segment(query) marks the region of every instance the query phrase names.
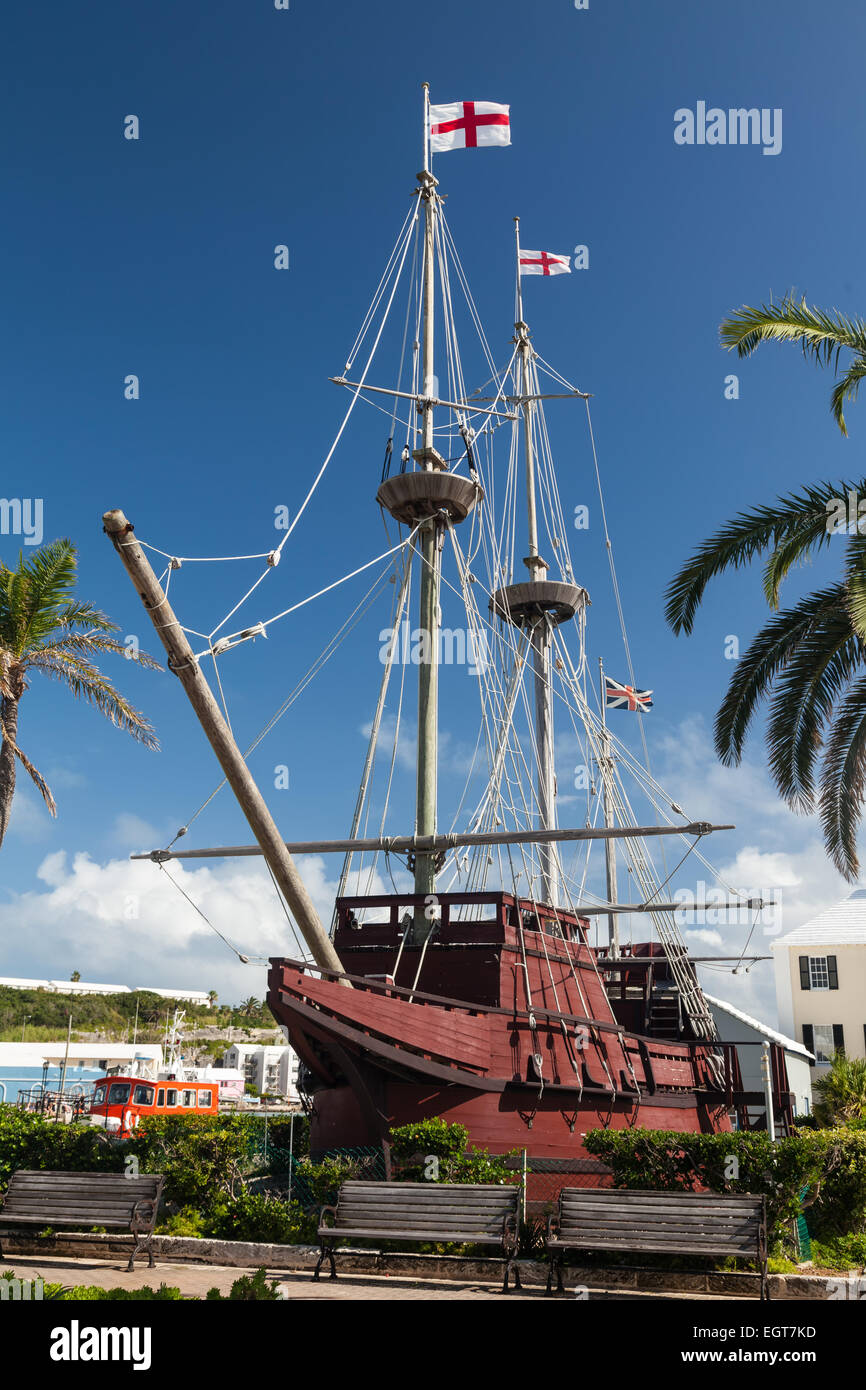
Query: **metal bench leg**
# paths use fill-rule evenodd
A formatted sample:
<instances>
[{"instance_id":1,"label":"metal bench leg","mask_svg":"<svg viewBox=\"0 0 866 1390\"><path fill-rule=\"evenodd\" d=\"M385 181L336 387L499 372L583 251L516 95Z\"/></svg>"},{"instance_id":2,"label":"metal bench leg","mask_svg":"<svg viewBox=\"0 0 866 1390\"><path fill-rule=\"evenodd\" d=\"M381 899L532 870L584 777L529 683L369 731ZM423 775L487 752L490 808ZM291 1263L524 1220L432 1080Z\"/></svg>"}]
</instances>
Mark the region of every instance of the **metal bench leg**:
<instances>
[{"instance_id":1,"label":"metal bench leg","mask_svg":"<svg viewBox=\"0 0 866 1390\"><path fill-rule=\"evenodd\" d=\"M517 1255L506 1258L503 1286L501 1292L504 1294L510 1293L509 1278L512 1271L514 1275L514 1289L519 1291L522 1287L520 1277L519 1269L516 1262Z\"/></svg>"},{"instance_id":2,"label":"metal bench leg","mask_svg":"<svg viewBox=\"0 0 866 1390\"><path fill-rule=\"evenodd\" d=\"M566 1293L563 1280L564 1254L561 1254L557 1262L557 1293Z\"/></svg>"},{"instance_id":3,"label":"metal bench leg","mask_svg":"<svg viewBox=\"0 0 866 1390\"><path fill-rule=\"evenodd\" d=\"M321 1268L323 1263L326 1258L329 1260L330 1268L329 1278L334 1279L338 1278L336 1270L333 1247L328 1247L321 1245L319 1257L313 1276L314 1280L318 1280Z\"/></svg>"}]
</instances>

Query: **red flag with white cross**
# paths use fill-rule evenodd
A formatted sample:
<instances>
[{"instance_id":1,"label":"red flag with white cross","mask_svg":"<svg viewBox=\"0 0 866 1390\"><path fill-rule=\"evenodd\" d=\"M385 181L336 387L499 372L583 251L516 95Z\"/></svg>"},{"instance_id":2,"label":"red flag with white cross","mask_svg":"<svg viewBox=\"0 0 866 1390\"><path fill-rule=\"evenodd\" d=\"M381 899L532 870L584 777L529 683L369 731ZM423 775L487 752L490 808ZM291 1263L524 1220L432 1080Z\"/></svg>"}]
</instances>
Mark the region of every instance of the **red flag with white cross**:
<instances>
[{"instance_id":1,"label":"red flag with white cross","mask_svg":"<svg viewBox=\"0 0 866 1390\"><path fill-rule=\"evenodd\" d=\"M437 153L449 150L487 146L506 146L510 144L510 106L482 101L465 101L429 106L431 151Z\"/></svg>"}]
</instances>

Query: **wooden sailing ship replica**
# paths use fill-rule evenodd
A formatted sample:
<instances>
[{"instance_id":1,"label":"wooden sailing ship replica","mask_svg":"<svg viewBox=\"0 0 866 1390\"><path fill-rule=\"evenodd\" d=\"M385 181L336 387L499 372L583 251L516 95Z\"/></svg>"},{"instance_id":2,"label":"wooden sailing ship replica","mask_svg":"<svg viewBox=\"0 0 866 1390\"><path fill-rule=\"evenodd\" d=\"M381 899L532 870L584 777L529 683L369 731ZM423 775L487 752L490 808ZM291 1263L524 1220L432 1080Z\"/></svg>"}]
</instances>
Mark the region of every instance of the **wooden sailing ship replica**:
<instances>
[{"instance_id":1,"label":"wooden sailing ship replica","mask_svg":"<svg viewBox=\"0 0 866 1390\"><path fill-rule=\"evenodd\" d=\"M607 728L604 678L598 703L584 648L588 594L574 577L544 414L545 400L588 401L539 357L524 318L520 240L513 350L509 364L475 393L465 391L450 286L464 280L432 170L429 99L425 88L425 158L414 202L340 384L358 398L394 406L385 464L375 501L402 532L387 561L394 569L392 632L352 829L346 840L286 845L256 787L166 595L122 512L107 512L104 524L138 590L256 836L256 845L240 849L152 852L154 860L261 852L309 948L311 959L271 959L267 1001L299 1056L311 1114L313 1151L380 1142L390 1127L434 1116L464 1123L473 1142L500 1153L521 1147L540 1159L581 1159L585 1132L602 1125L713 1133L748 1121L748 1110L764 1097L744 1094L734 1046L720 1040L651 851L668 834L693 847L716 826L687 820L675 803L665 825L637 825L622 779L637 761ZM462 597L481 697L482 792L466 829L441 830L437 801L443 587ZM414 601L418 683L415 826L411 835L362 834L393 674L400 669L400 707L406 675L405 624ZM561 710L580 734L591 775L585 819L573 829L558 826L553 725ZM402 276L417 328L404 379L390 387L367 382L377 343ZM343 870L330 933L320 921L292 856L304 852L343 854ZM791 1115L783 1052L773 1047L773 1100L782 1126ZM412 879L388 893L372 891L376 864L402 862ZM623 944L619 925L634 911L653 922L655 941ZM588 855L596 844L605 855L604 894L587 890ZM625 859L640 902L617 901L617 853ZM512 449L504 488L492 463L502 428ZM208 644L213 658L264 629L252 627ZM365 331L376 341L359 379L349 379ZM435 375L438 330L449 386L442 390ZM406 428L399 470L392 463L397 426ZM584 853L583 869L569 872L565 853ZM608 923L606 942L591 939L598 921Z\"/></svg>"}]
</instances>

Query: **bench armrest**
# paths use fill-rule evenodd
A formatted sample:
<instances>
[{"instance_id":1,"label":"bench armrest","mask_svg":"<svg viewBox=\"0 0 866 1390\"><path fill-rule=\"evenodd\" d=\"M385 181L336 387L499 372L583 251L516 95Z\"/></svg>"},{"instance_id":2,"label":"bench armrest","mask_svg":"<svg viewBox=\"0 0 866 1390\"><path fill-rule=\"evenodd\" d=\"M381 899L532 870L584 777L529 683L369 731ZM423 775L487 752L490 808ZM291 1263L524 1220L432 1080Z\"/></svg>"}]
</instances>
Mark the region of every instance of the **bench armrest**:
<instances>
[{"instance_id":1,"label":"bench armrest","mask_svg":"<svg viewBox=\"0 0 866 1390\"><path fill-rule=\"evenodd\" d=\"M138 1200L133 1208L131 1223L131 1229L133 1233L143 1232L152 1229L155 1224L158 1202L156 1198L146 1198Z\"/></svg>"},{"instance_id":2,"label":"bench armrest","mask_svg":"<svg viewBox=\"0 0 866 1390\"><path fill-rule=\"evenodd\" d=\"M319 1221L318 1225L320 1229L326 1226L325 1218L328 1213L333 1219L329 1225L336 1225L337 1209L334 1205L325 1205L320 1209Z\"/></svg>"},{"instance_id":3,"label":"bench armrest","mask_svg":"<svg viewBox=\"0 0 866 1390\"><path fill-rule=\"evenodd\" d=\"M515 1255L519 1247L519 1238L518 1219L515 1213L507 1213L503 1219L502 1240L502 1246L507 1255Z\"/></svg>"},{"instance_id":4,"label":"bench armrest","mask_svg":"<svg viewBox=\"0 0 866 1390\"><path fill-rule=\"evenodd\" d=\"M558 1212L551 1212L548 1217L546 1235L546 1241L554 1240L558 1235L559 1229L559 1219Z\"/></svg>"}]
</instances>

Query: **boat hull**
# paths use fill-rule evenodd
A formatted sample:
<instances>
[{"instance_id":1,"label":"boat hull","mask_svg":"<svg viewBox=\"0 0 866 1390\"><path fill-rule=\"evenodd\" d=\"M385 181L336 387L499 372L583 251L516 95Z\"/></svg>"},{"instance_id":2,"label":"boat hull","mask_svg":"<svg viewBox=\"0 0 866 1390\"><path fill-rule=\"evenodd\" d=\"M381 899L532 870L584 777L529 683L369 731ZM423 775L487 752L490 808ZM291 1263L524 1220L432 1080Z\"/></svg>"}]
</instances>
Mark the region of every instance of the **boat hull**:
<instances>
[{"instance_id":1,"label":"boat hull","mask_svg":"<svg viewBox=\"0 0 866 1390\"><path fill-rule=\"evenodd\" d=\"M296 963L278 959L271 962L268 1003L302 1061L311 1103L311 1151L380 1145L391 1127L436 1117L465 1125L472 1144L502 1154L521 1148L539 1159L587 1161L588 1171L598 1168L585 1151L584 1138L589 1129L642 1127L696 1133L725 1131L731 1128L725 1096L706 1087L705 1059L686 1044L632 1037L613 1022L587 1020L537 1006L538 1018L525 1009L478 1005L413 993L352 976L355 987L347 990L336 981L312 976Z\"/></svg>"}]
</instances>

